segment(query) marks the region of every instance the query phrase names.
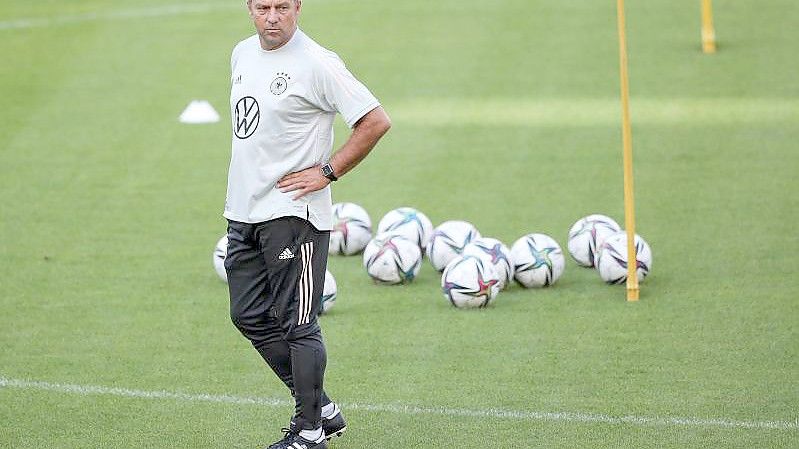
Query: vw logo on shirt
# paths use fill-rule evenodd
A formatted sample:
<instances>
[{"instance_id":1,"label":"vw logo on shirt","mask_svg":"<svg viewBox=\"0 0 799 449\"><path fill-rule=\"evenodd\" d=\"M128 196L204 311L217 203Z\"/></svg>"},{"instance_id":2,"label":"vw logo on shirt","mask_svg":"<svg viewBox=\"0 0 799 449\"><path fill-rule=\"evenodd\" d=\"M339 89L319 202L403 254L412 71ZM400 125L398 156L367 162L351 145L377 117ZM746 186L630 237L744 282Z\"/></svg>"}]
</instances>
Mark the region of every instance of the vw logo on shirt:
<instances>
[{"instance_id":1,"label":"vw logo on shirt","mask_svg":"<svg viewBox=\"0 0 799 449\"><path fill-rule=\"evenodd\" d=\"M259 106L255 98L248 96L240 99L237 103L234 112L234 116L233 131L237 138L242 139L249 138L255 131L258 126L260 118L260 113Z\"/></svg>"}]
</instances>

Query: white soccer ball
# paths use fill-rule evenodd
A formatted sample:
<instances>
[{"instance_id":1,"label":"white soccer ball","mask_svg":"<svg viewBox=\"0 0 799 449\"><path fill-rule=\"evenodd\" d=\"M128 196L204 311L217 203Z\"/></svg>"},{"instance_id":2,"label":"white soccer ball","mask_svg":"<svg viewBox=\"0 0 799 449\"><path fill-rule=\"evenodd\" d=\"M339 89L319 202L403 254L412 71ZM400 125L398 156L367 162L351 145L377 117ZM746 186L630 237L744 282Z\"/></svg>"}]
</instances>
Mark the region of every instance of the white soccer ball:
<instances>
[{"instance_id":1,"label":"white soccer ball","mask_svg":"<svg viewBox=\"0 0 799 449\"><path fill-rule=\"evenodd\" d=\"M485 307L496 297L500 290L500 279L492 264L484 262L483 258L468 256L458 256L447 265L442 275L441 284L443 293L453 306L460 308L478 308Z\"/></svg>"},{"instance_id":2,"label":"white soccer ball","mask_svg":"<svg viewBox=\"0 0 799 449\"><path fill-rule=\"evenodd\" d=\"M225 260L227 255L227 250L228 240L227 233L218 240L218 241L213 252L212 257L212 261L216 272L221 279L227 284L227 274L224 265Z\"/></svg>"},{"instance_id":3,"label":"white soccer ball","mask_svg":"<svg viewBox=\"0 0 799 449\"><path fill-rule=\"evenodd\" d=\"M321 305L319 313L322 314L327 312L334 306L337 296L337 285L335 279L328 269L326 270L323 291L321 298Z\"/></svg>"},{"instance_id":4,"label":"white soccer ball","mask_svg":"<svg viewBox=\"0 0 799 449\"><path fill-rule=\"evenodd\" d=\"M500 290L504 289L514 277L514 268L510 258L510 251L507 246L497 239L482 237L474 240L467 244L463 251L462 256L468 256L479 257L488 265L492 265L496 271L499 279L499 286Z\"/></svg>"},{"instance_id":5,"label":"white soccer ball","mask_svg":"<svg viewBox=\"0 0 799 449\"><path fill-rule=\"evenodd\" d=\"M411 207L401 207L390 211L378 222L377 233L390 232L405 237L410 240L416 242L423 251L427 247L433 233L433 227L431 222L427 216L421 212Z\"/></svg>"},{"instance_id":6,"label":"white soccer ball","mask_svg":"<svg viewBox=\"0 0 799 449\"><path fill-rule=\"evenodd\" d=\"M363 262L368 274L377 282L389 284L398 284L412 282L420 270L422 259L422 253L416 243L401 236L389 233L379 234L379 235L369 242L363 253Z\"/></svg>"},{"instance_id":7,"label":"white soccer ball","mask_svg":"<svg viewBox=\"0 0 799 449\"><path fill-rule=\"evenodd\" d=\"M612 235L605 240L599 251L597 262L597 267L600 277L606 282L610 284L621 284L626 282L628 273L627 270L628 253L627 248L627 236L626 232L622 231ZM636 273L639 282L643 281L651 269L653 260L651 250L647 242L637 234L635 236L636 264L637 268Z\"/></svg>"},{"instance_id":8,"label":"white soccer ball","mask_svg":"<svg viewBox=\"0 0 799 449\"><path fill-rule=\"evenodd\" d=\"M446 267L448 263L461 254L465 246L473 240L481 236L478 230L470 223L463 221L447 221L438 226L434 231L430 243L427 247L426 252L429 259L436 270L441 271Z\"/></svg>"},{"instance_id":9,"label":"white soccer ball","mask_svg":"<svg viewBox=\"0 0 799 449\"><path fill-rule=\"evenodd\" d=\"M533 233L519 239L511 246L511 259L514 264L515 273L514 277L521 285L528 288L535 287L544 287L554 284L562 274L565 266L565 259L558 243L551 237L545 234Z\"/></svg>"},{"instance_id":10,"label":"white soccer ball","mask_svg":"<svg viewBox=\"0 0 799 449\"><path fill-rule=\"evenodd\" d=\"M329 253L333 254L352 255L361 252L366 246L372 237L371 220L367 212L359 205L347 202L334 204L332 209L333 221L329 241Z\"/></svg>"},{"instance_id":11,"label":"white soccer ball","mask_svg":"<svg viewBox=\"0 0 799 449\"><path fill-rule=\"evenodd\" d=\"M611 218L604 215L594 214L582 218L575 222L570 229L568 236L568 250L573 259L580 265L586 267L595 267L597 252L606 238L615 233L621 230L619 224Z\"/></svg>"}]
</instances>

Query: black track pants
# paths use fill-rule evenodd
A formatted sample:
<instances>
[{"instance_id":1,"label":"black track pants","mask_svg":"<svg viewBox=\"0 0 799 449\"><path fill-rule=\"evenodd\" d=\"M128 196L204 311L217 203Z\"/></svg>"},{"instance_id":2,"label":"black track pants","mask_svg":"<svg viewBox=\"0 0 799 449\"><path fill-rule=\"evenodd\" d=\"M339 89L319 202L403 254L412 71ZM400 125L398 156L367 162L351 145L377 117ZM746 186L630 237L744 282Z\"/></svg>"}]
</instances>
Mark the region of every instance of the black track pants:
<instances>
[{"instance_id":1,"label":"black track pants","mask_svg":"<svg viewBox=\"0 0 799 449\"><path fill-rule=\"evenodd\" d=\"M296 403L294 422L299 429L315 429L321 425L321 407L330 402L323 390L323 380L326 363L326 352L317 318L323 288L328 249L329 231L319 231L307 221L297 217L284 217L254 224L228 221L228 251L225 263L230 293L230 313L233 323L253 345L263 358L291 391Z\"/></svg>"}]
</instances>

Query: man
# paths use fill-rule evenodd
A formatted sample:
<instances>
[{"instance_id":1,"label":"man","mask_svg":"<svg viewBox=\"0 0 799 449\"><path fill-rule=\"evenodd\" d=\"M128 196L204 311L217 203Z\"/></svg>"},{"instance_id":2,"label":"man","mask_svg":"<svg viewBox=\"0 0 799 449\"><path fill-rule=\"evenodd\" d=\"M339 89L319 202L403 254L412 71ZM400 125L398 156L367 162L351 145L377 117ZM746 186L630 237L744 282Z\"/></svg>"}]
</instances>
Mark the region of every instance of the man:
<instances>
[{"instance_id":1,"label":"man","mask_svg":"<svg viewBox=\"0 0 799 449\"><path fill-rule=\"evenodd\" d=\"M323 48L298 29L297 22L301 9L301 0L247 0L247 6L257 34L239 43L232 52L231 110L233 121L232 152L224 217L228 218L228 252L225 264L229 282L232 321L288 388L296 402L295 412L283 439L271 445L269 449L327 449L327 439L347 429L342 414L323 389L326 352L317 318L326 268L329 234L332 223L330 183L352 170L370 151L391 126L389 118L371 92L350 73L336 54ZM331 157L334 114L339 113L353 130L346 143Z\"/></svg>"}]
</instances>

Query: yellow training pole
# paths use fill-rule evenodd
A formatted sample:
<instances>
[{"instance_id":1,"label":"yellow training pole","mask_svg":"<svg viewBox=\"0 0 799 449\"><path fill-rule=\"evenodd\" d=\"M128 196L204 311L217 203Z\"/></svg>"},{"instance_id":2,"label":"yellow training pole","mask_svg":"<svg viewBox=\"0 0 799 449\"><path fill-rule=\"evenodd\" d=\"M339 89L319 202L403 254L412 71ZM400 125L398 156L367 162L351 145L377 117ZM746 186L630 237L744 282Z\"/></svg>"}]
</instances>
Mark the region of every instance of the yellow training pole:
<instances>
[{"instance_id":1,"label":"yellow training pole","mask_svg":"<svg viewBox=\"0 0 799 449\"><path fill-rule=\"evenodd\" d=\"M618 27L620 55L621 92L623 139L624 183L625 223L627 235L628 273L626 286L628 301L637 301L639 297L639 287L637 277L637 257L635 249L635 222L634 211L632 153L632 138L629 105L629 86L627 62L627 52L625 27L624 0L617 0Z\"/></svg>"},{"instance_id":2,"label":"yellow training pole","mask_svg":"<svg viewBox=\"0 0 799 449\"><path fill-rule=\"evenodd\" d=\"M711 0L702 0L702 44L703 52L707 54L716 53L716 39L713 21L712 4Z\"/></svg>"},{"instance_id":3,"label":"yellow training pole","mask_svg":"<svg viewBox=\"0 0 799 449\"><path fill-rule=\"evenodd\" d=\"M713 5L710 0L702 0L702 51L706 53L716 53L716 31L713 27Z\"/></svg>"}]
</instances>

